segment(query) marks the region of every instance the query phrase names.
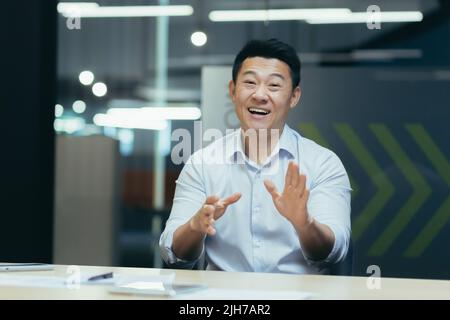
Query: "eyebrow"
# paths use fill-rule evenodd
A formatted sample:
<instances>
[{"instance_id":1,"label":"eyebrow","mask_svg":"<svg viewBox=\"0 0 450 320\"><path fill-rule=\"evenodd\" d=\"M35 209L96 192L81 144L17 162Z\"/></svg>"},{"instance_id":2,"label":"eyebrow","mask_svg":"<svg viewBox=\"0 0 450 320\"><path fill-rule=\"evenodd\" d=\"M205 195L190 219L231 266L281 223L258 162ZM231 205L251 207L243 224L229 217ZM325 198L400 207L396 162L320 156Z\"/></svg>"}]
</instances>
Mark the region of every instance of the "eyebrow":
<instances>
[{"instance_id":1,"label":"eyebrow","mask_svg":"<svg viewBox=\"0 0 450 320\"><path fill-rule=\"evenodd\" d=\"M281 78L282 80L286 80L284 76L282 74L278 73L272 73L268 76L273 76ZM252 75L256 76L256 72L250 70L243 72L243 75Z\"/></svg>"}]
</instances>

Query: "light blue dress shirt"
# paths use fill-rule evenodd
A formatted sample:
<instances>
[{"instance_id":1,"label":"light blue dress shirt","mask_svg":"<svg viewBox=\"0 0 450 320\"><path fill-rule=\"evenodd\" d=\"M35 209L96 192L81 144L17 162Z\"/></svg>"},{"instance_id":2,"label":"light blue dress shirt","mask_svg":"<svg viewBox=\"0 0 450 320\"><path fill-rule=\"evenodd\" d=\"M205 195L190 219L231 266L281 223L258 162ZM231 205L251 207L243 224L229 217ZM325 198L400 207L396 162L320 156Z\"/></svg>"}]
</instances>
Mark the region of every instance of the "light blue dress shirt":
<instances>
[{"instance_id":1,"label":"light blue dress shirt","mask_svg":"<svg viewBox=\"0 0 450 320\"><path fill-rule=\"evenodd\" d=\"M246 157L242 147L241 131L237 130L199 150L190 157L176 182L176 189L171 213L160 239L160 249L164 260L170 265L176 267L192 268L201 256L197 260L189 261L182 260L175 256L172 250L173 234L177 228L188 221L201 207L209 195L217 195L222 199L236 192L241 192L242 196L238 202L229 206L223 216L215 222L216 235L205 238L203 250L209 270L217 270L251 272L275 272L305 274L328 274L330 264L342 261L348 252L351 231L350 216L350 184L346 171L339 158L331 151L302 136L285 125L279 141L272 154L262 166L251 161ZM284 187L285 176L289 161L294 161L299 164L300 172L306 175L306 186L310 191L307 207L309 214L332 230L335 236L335 243L328 257L322 261L312 261L303 253L297 233L292 224L277 211L270 195L262 182L266 179L270 179L281 193Z\"/></svg>"}]
</instances>

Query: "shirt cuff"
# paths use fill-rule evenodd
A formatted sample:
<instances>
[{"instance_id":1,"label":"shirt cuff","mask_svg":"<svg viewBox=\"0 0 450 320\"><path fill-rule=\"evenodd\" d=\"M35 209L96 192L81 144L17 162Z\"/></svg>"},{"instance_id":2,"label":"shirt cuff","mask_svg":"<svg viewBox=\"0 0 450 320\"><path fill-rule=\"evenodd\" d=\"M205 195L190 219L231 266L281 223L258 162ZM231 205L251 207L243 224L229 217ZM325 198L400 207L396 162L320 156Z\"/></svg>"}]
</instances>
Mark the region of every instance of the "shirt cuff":
<instances>
[{"instance_id":1,"label":"shirt cuff","mask_svg":"<svg viewBox=\"0 0 450 320\"><path fill-rule=\"evenodd\" d=\"M198 257L192 260L185 260L177 257L172 249L173 239L174 234L176 230L167 230L161 235L160 242L160 246L161 254L165 262L170 266L183 268L188 269L192 269L202 256L205 250L205 245L203 240L202 246L202 250Z\"/></svg>"},{"instance_id":2,"label":"shirt cuff","mask_svg":"<svg viewBox=\"0 0 450 320\"><path fill-rule=\"evenodd\" d=\"M342 251L346 251L345 244L342 233L338 231L339 229L333 225L329 224L325 224L330 228L334 235L334 242L333 247L331 251L325 259L319 260L314 260L310 258L302 251L304 257L308 265L321 268L339 261L342 255Z\"/></svg>"}]
</instances>

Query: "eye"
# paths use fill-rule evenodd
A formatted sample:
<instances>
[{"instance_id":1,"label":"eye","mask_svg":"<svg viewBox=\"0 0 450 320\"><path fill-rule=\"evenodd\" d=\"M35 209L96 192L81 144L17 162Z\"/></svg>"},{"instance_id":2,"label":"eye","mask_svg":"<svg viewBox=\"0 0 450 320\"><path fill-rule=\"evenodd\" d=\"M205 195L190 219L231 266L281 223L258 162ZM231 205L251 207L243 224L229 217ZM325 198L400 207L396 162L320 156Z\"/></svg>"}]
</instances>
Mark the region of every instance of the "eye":
<instances>
[{"instance_id":1,"label":"eye","mask_svg":"<svg viewBox=\"0 0 450 320\"><path fill-rule=\"evenodd\" d=\"M281 89L281 85L277 83L273 83L269 84L269 90L272 91L277 91Z\"/></svg>"},{"instance_id":2,"label":"eye","mask_svg":"<svg viewBox=\"0 0 450 320\"><path fill-rule=\"evenodd\" d=\"M253 85L256 83L252 80L244 80L245 85L246 84Z\"/></svg>"}]
</instances>

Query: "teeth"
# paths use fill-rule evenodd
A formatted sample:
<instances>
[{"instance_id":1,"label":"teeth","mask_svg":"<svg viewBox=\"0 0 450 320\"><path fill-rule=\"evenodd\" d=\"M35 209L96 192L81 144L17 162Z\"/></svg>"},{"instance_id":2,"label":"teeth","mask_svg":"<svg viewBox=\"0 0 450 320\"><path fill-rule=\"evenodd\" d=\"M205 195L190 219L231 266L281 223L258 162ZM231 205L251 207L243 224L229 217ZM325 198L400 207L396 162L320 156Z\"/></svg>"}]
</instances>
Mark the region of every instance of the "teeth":
<instances>
[{"instance_id":1,"label":"teeth","mask_svg":"<svg viewBox=\"0 0 450 320\"><path fill-rule=\"evenodd\" d=\"M270 112L266 110L257 108L251 108L247 109L251 112L254 112L264 114L269 114Z\"/></svg>"}]
</instances>

